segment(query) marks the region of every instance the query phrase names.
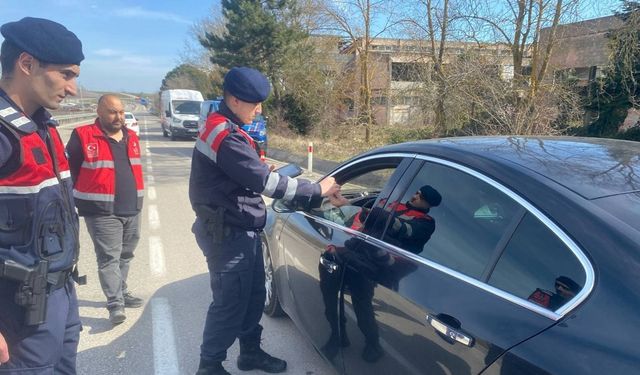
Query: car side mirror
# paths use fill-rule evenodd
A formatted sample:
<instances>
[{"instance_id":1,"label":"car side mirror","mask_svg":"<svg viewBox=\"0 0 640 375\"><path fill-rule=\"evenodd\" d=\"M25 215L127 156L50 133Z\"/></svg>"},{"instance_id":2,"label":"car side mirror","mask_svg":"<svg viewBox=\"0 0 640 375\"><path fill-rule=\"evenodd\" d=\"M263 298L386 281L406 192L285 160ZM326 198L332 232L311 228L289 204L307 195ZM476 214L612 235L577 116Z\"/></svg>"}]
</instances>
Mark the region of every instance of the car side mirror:
<instances>
[{"instance_id":1,"label":"car side mirror","mask_svg":"<svg viewBox=\"0 0 640 375\"><path fill-rule=\"evenodd\" d=\"M165 111L165 113L166 117L170 118L171 116L171 112L169 110Z\"/></svg>"}]
</instances>

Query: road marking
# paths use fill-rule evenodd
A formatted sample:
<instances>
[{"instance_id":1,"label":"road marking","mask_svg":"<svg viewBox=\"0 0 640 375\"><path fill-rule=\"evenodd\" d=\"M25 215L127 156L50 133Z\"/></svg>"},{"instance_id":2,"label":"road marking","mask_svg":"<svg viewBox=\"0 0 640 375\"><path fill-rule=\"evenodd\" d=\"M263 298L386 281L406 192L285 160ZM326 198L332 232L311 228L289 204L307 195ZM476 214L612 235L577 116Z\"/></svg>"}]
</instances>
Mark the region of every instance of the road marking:
<instances>
[{"instance_id":1,"label":"road marking","mask_svg":"<svg viewBox=\"0 0 640 375\"><path fill-rule=\"evenodd\" d=\"M177 354L173 326L171 309L167 298L161 297L151 299L153 331L154 374L166 375L179 374Z\"/></svg>"},{"instance_id":2,"label":"road marking","mask_svg":"<svg viewBox=\"0 0 640 375\"><path fill-rule=\"evenodd\" d=\"M157 207L157 205L149 205L148 209L149 219L150 228L153 230L158 230L160 227L160 219Z\"/></svg>"},{"instance_id":3,"label":"road marking","mask_svg":"<svg viewBox=\"0 0 640 375\"><path fill-rule=\"evenodd\" d=\"M151 186L147 189L149 199L151 200L155 200L157 198L156 191L155 187Z\"/></svg>"},{"instance_id":4,"label":"road marking","mask_svg":"<svg viewBox=\"0 0 640 375\"><path fill-rule=\"evenodd\" d=\"M156 236L149 236L149 260L150 268L152 275L157 276L161 276L165 274L166 270L165 264L163 247L162 242L160 237Z\"/></svg>"},{"instance_id":5,"label":"road marking","mask_svg":"<svg viewBox=\"0 0 640 375\"><path fill-rule=\"evenodd\" d=\"M148 164L150 165L147 165L147 171L148 173L152 173L153 172L153 168L152 165Z\"/></svg>"},{"instance_id":6,"label":"road marking","mask_svg":"<svg viewBox=\"0 0 640 375\"><path fill-rule=\"evenodd\" d=\"M147 178L147 182L150 186L151 185L155 183L155 179L153 175L149 175L148 173Z\"/></svg>"}]
</instances>

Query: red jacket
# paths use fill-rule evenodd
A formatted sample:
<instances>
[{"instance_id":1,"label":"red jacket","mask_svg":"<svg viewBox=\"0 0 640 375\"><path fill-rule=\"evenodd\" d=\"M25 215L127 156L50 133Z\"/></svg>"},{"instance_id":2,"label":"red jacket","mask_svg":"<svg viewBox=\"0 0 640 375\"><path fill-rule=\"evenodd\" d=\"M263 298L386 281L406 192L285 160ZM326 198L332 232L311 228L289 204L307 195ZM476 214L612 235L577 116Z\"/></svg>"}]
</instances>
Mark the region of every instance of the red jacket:
<instances>
[{"instance_id":1,"label":"red jacket","mask_svg":"<svg viewBox=\"0 0 640 375\"><path fill-rule=\"evenodd\" d=\"M77 207L81 215L90 214L108 215L113 213L115 197L115 175L114 162L108 138L101 129L98 118L94 123L76 128L75 130L81 145L83 156L83 161L76 176L74 176L74 186L73 193ZM132 130L122 128L127 132L128 141L127 150L131 168L135 179L137 192L137 208L141 210L144 193L144 188L139 139Z\"/></svg>"},{"instance_id":2,"label":"red jacket","mask_svg":"<svg viewBox=\"0 0 640 375\"><path fill-rule=\"evenodd\" d=\"M38 125L15 108L0 95L0 129L4 135L13 141L12 157L19 162L0 176L0 261L11 260L30 268L42 260L49 260L49 272L69 270L77 260L78 252L78 219L74 209L71 191L71 179L68 162L65 156L63 144L53 122L43 125L47 134L47 142L37 133Z\"/></svg>"}]
</instances>

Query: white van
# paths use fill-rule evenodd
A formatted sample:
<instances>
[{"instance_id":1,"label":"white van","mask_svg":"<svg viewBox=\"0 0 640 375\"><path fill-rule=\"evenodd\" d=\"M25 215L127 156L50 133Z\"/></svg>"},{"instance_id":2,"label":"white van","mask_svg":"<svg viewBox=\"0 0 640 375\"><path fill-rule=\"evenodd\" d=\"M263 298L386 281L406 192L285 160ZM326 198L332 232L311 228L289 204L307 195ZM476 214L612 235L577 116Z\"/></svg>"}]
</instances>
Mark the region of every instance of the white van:
<instances>
[{"instance_id":1,"label":"white van","mask_svg":"<svg viewBox=\"0 0 640 375\"><path fill-rule=\"evenodd\" d=\"M164 137L170 137L173 141L178 137L193 137L198 135L198 122L203 96L199 91L182 89L174 89L162 91L160 96L161 114L161 124Z\"/></svg>"}]
</instances>

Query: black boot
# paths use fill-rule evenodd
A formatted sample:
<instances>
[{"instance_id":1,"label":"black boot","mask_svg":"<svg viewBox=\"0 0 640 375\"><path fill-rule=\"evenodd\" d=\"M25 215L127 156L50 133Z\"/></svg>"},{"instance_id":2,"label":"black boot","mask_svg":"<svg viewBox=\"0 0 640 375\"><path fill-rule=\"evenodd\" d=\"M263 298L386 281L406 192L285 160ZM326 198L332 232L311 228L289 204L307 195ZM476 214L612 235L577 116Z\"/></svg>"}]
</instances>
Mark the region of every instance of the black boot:
<instances>
[{"instance_id":1,"label":"black boot","mask_svg":"<svg viewBox=\"0 0 640 375\"><path fill-rule=\"evenodd\" d=\"M241 342L240 349L240 354L237 360L237 365L240 370L245 371L256 369L259 369L268 373L276 373L285 372L287 365L286 361L271 356L260 348L259 343L256 345L243 345Z\"/></svg>"},{"instance_id":2,"label":"black boot","mask_svg":"<svg viewBox=\"0 0 640 375\"><path fill-rule=\"evenodd\" d=\"M208 361L201 359L198 370L197 369L196 375L232 375L225 370L220 361Z\"/></svg>"}]
</instances>

